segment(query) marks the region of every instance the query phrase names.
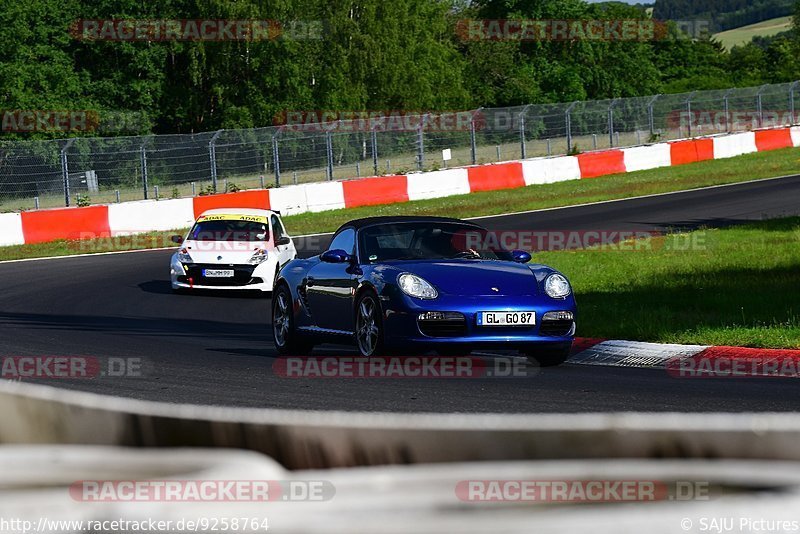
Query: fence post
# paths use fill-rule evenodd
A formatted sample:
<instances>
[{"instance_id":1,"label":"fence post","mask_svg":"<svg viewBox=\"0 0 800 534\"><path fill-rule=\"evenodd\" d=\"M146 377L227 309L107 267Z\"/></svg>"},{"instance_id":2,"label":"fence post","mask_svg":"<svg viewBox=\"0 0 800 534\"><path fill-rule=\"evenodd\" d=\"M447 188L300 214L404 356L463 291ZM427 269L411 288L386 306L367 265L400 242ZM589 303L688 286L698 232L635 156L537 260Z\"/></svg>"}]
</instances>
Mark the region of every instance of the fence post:
<instances>
[{"instance_id":1,"label":"fence post","mask_svg":"<svg viewBox=\"0 0 800 534\"><path fill-rule=\"evenodd\" d=\"M618 103L619 99L613 99L609 105L608 112L608 117L609 139L609 144L610 148L614 148L614 106Z\"/></svg>"},{"instance_id":2,"label":"fence post","mask_svg":"<svg viewBox=\"0 0 800 534\"><path fill-rule=\"evenodd\" d=\"M60 153L62 170L63 186L65 198L65 206L70 207L70 189L68 169L67 151L76 139L74 138L69 138L65 144Z\"/></svg>"},{"instance_id":3,"label":"fence post","mask_svg":"<svg viewBox=\"0 0 800 534\"><path fill-rule=\"evenodd\" d=\"M472 113L470 121L469 131L470 131L471 160L471 162L473 165L477 164L477 149L476 140L475 121L475 117L484 107L480 107Z\"/></svg>"},{"instance_id":4,"label":"fence post","mask_svg":"<svg viewBox=\"0 0 800 534\"><path fill-rule=\"evenodd\" d=\"M521 149L521 159L526 159L527 155L526 150L525 123L525 115L527 111L531 106L531 104L524 106L522 111L519 115L519 120L520 128L519 126Z\"/></svg>"},{"instance_id":5,"label":"fence post","mask_svg":"<svg viewBox=\"0 0 800 534\"><path fill-rule=\"evenodd\" d=\"M569 154L572 150L572 143L571 120L571 115L572 109L580 102L576 101L570 104L565 111L565 123L567 143L567 153Z\"/></svg>"},{"instance_id":6,"label":"fence post","mask_svg":"<svg viewBox=\"0 0 800 534\"><path fill-rule=\"evenodd\" d=\"M768 84L763 84L759 89L756 96L757 100L757 108L759 124L759 127L763 128L763 116L762 95L763 91L770 85Z\"/></svg>"},{"instance_id":7,"label":"fence post","mask_svg":"<svg viewBox=\"0 0 800 534\"><path fill-rule=\"evenodd\" d=\"M272 135L273 164L275 177L275 183L276 187L280 187L280 166L279 149L278 138L282 132L282 126Z\"/></svg>"},{"instance_id":8,"label":"fence post","mask_svg":"<svg viewBox=\"0 0 800 534\"><path fill-rule=\"evenodd\" d=\"M418 170L422 171L424 166L424 129L426 121L428 114L422 114L421 118L417 133L417 166Z\"/></svg>"},{"instance_id":9,"label":"fence post","mask_svg":"<svg viewBox=\"0 0 800 534\"><path fill-rule=\"evenodd\" d=\"M724 111L726 123L726 132L731 132L729 105L729 98L730 94L735 90L733 89L729 89L724 93L723 97Z\"/></svg>"},{"instance_id":10,"label":"fence post","mask_svg":"<svg viewBox=\"0 0 800 534\"><path fill-rule=\"evenodd\" d=\"M648 122L650 133L651 138L655 136L654 111L654 106L656 101L663 95L659 94L654 96L649 100L647 105L648 111Z\"/></svg>"},{"instance_id":11,"label":"fence post","mask_svg":"<svg viewBox=\"0 0 800 534\"><path fill-rule=\"evenodd\" d=\"M143 191L144 199L147 200L148 198L148 177L147 168L146 149L145 147L148 140L146 138L140 147L140 160L142 169Z\"/></svg>"},{"instance_id":12,"label":"fence post","mask_svg":"<svg viewBox=\"0 0 800 534\"><path fill-rule=\"evenodd\" d=\"M377 176L379 175L378 162L377 138L377 134L375 130L375 125L373 125L370 132L371 136L371 149L373 165L374 175Z\"/></svg>"},{"instance_id":13,"label":"fence post","mask_svg":"<svg viewBox=\"0 0 800 534\"><path fill-rule=\"evenodd\" d=\"M697 92L698 91L694 91L690 93L685 102L687 107L687 125L688 133L687 137L690 138L692 137L692 111L691 104L692 100Z\"/></svg>"},{"instance_id":14,"label":"fence post","mask_svg":"<svg viewBox=\"0 0 800 534\"><path fill-rule=\"evenodd\" d=\"M333 181L333 156L332 135L330 130L326 130L326 143L327 165L327 177L328 181Z\"/></svg>"},{"instance_id":15,"label":"fence post","mask_svg":"<svg viewBox=\"0 0 800 534\"><path fill-rule=\"evenodd\" d=\"M217 130L214 134L209 142L209 153L211 173L212 188L215 193L217 192L217 173L216 154L215 143L220 134L224 131L222 130Z\"/></svg>"},{"instance_id":16,"label":"fence post","mask_svg":"<svg viewBox=\"0 0 800 534\"><path fill-rule=\"evenodd\" d=\"M791 84L789 94L790 94L789 99L789 105L790 109L791 119L790 125L794 125L797 121L795 115L795 104L794 100L795 92L796 87L800 84L800 81L795 81Z\"/></svg>"}]
</instances>

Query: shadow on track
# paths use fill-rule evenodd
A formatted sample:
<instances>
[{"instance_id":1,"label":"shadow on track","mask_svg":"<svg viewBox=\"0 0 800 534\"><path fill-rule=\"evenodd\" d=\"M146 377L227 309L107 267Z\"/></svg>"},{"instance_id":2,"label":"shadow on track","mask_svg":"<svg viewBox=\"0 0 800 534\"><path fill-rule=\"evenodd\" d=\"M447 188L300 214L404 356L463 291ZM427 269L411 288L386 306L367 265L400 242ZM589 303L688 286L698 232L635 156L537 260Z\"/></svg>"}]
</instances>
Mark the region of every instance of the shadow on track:
<instances>
[{"instance_id":1,"label":"shadow on track","mask_svg":"<svg viewBox=\"0 0 800 534\"><path fill-rule=\"evenodd\" d=\"M240 323L236 324L205 319L169 319L153 317L116 317L81 315L12 313L0 313L0 322L4 328L19 328L79 332L103 333L128 336L158 336L223 339L245 342L257 342L270 346L272 342L269 330L262 323Z\"/></svg>"},{"instance_id":2,"label":"shadow on track","mask_svg":"<svg viewBox=\"0 0 800 534\"><path fill-rule=\"evenodd\" d=\"M268 298L270 294L259 291L237 290L191 290L179 293L173 293L170 282L165 280L153 280L138 284L139 288L146 293L159 294L174 294L177 296L196 296L234 298L248 298L255 299Z\"/></svg>"}]
</instances>

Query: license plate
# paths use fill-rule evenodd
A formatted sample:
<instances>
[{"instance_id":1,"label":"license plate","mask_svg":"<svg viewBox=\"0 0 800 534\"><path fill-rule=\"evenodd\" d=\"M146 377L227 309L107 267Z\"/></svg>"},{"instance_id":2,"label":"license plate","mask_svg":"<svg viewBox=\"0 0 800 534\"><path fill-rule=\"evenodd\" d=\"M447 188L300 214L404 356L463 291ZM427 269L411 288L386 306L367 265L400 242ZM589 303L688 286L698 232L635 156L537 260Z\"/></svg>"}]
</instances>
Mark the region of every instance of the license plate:
<instances>
[{"instance_id":1,"label":"license plate","mask_svg":"<svg viewBox=\"0 0 800 534\"><path fill-rule=\"evenodd\" d=\"M234 277L234 270L222 270L208 269L204 269L202 273L204 277L209 278L227 278Z\"/></svg>"},{"instance_id":2,"label":"license plate","mask_svg":"<svg viewBox=\"0 0 800 534\"><path fill-rule=\"evenodd\" d=\"M477 316L477 326L535 326L535 312L531 311L523 311L521 312L480 312Z\"/></svg>"}]
</instances>

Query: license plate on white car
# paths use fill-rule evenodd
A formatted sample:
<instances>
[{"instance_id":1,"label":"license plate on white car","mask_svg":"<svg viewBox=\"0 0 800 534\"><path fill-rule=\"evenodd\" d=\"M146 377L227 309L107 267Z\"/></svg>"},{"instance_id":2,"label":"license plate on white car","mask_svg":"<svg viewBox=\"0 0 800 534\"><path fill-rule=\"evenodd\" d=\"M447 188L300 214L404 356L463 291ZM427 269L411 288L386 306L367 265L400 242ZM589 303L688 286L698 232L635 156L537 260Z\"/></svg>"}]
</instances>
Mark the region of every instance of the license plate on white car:
<instances>
[{"instance_id":1,"label":"license plate on white car","mask_svg":"<svg viewBox=\"0 0 800 534\"><path fill-rule=\"evenodd\" d=\"M520 312L480 312L477 316L477 326L534 326L536 313L532 311L524 311Z\"/></svg>"},{"instance_id":2,"label":"license plate on white car","mask_svg":"<svg viewBox=\"0 0 800 534\"><path fill-rule=\"evenodd\" d=\"M204 277L209 278L227 278L234 277L234 270L226 270L208 269L204 269L202 273Z\"/></svg>"}]
</instances>

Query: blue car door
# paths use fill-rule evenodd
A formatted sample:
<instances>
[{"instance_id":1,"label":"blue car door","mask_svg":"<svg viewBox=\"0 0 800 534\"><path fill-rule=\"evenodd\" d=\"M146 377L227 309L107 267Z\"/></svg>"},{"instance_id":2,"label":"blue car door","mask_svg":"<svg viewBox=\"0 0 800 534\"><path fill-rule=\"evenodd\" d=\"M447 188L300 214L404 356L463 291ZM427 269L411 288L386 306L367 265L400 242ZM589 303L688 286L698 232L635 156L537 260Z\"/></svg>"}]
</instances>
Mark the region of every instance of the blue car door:
<instances>
[{"instance_id":1,"label":"blue car door","mask_svg":"<svg viewBox=\"0 0 800 534\"><path fill-rule=\"evenodd\" d=\"M354 267L350 262L338 263L328 263L321 261L308 271L306 292L313 321L318 327L327 329L350 332L354 332L354 293L358 283ZM355 239L355 231L351 228L347 228L334 237L328 250L343 250L352 255L354 251Z\"/></svg>"}]
</instances>

